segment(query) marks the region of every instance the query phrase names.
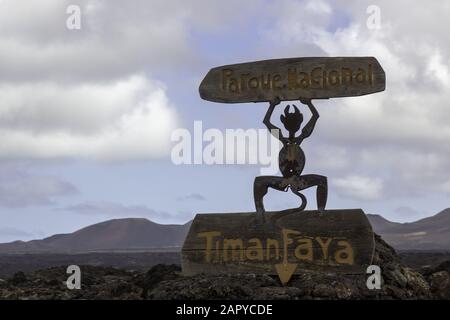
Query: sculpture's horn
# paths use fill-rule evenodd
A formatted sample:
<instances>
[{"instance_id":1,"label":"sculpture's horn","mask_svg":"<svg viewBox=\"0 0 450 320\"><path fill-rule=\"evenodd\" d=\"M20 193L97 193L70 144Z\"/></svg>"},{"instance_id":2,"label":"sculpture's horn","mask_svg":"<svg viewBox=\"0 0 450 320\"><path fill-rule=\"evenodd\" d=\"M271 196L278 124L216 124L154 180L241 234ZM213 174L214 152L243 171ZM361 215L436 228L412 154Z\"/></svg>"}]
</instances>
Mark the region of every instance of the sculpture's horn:
<instances>
[{"instance_id":1,"label":"sculpture's horn","mask_svg":"<svg viewBox=\"0 0 450 320\"><path fill-rule=\"evenodd\" d=\"M287 114L289 113L290 105L287 105L284 110L284 114L288 115Z\"/></svg>"}]
</instances>

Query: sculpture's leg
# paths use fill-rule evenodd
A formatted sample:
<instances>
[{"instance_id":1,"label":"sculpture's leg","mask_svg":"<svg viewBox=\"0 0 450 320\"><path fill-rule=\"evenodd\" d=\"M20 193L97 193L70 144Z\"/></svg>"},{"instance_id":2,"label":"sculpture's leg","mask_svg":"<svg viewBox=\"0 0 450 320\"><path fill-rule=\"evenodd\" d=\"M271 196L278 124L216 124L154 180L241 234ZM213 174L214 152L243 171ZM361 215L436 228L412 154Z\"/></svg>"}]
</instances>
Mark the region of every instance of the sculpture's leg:
<instances>
[{"instance_id":1,"label":"sculpture's leg","mask_svg":"<svg viewBox=\"0 0 450 320\"><path fill-rule=\"evenodd\" d=\"M299 191L310 187L317 186L316 195L317 206L319 211L324 211L326 206L327 200L328 189L327 182L327 177L319 175L312 174L308 175L304 175L300 176L296 179L297 191Z\"/></svg>"},{"instance_id":2,"label":"sculpture's leg","mask_svg":"<svg viewBox=\"0 0 450 320\"><path fill-rule=\"evenodd\" d=\"M263 198L267 193L269 187L281 191L286 191L287 187L287 181L285 178L276 176L260 176L255 178L254 183L254 198L256 210L256 216L258 223L264 223L264 213L265 211L263 202Z\"/></svg>"}]
</instances>

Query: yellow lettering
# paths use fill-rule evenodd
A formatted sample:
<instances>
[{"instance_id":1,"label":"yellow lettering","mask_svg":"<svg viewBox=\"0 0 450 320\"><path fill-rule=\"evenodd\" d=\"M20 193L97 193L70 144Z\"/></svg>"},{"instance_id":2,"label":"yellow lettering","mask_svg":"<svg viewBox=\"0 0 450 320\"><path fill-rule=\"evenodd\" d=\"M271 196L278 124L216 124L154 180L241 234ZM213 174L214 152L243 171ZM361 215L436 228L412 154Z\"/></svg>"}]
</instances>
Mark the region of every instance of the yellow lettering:
<instances>
[{"instance_id":1,"label":"yellow lettering","mask_svg":"<svg viewBox=\"0 0 450 320\"><path fill-rule=\"evenodd\" d=\"M246 73L248 74L241 74L240 79L241 79L240 84L240 90L242 91L247 89L247 80L250 75L250 74Z\"/></svg>"},{"instance_id":2,"label":"yellow lettering","mask_svg":"<svg viewBox=\"0 0 450 320\"><path fill-rule=\"evenodd\" d=\"M317 68L312 69L311 74L311 86L322 87L323 89L324 83L321 70L323 69L319 67L315 67Z\"/></svg>"},{"instance_id":3,"label":"yellow lettering","mask_svg":"<svg viewBox=\"0 0 450 320\"><path fill-rule=\"evenodd\" d=\"M252 77L251 79L250 77L248 84L249 88L254 89L258 88L259 84L259 81L257 77Z\"/></svg>"},{"instance_id":4,"label":"yellow lettering","mask_svg":"<svg viewBox=\"0 0 450 320\"><path fill-rule=\"evenodd\" d=\"M256 238L253 238L248 241L249 245L251 243L255 244L247 247L246 252L246 256L248 260L258 260L262 261L263 259L263 251L262 244L260 240Z\"/></svg>"},{"instance_id":5,"label":"yellow lettering","mask_svg":"<svg viewBox=\"0 0 450 320\"><path fill-rule=\"evenodd\" d=\"M299 74L300 78L301 76L299 86L302 88L308 88L310 84L310 78L308 74L304 72L300 72Z\"/></svg>"},{"instance_id":6,"label":"yellow lettering","mask_svg":"<svg viewBox=\"0 0 450 320\"><path fill-rule=\"evenodd\" d=\"M293 69L288 69L288 86L289 90L292 90L297 88L297 72L295 68Z\"/></svg>"},{"instance_id":7,"label":"yellow lettering","mask_svg":"<svg viewBox=\"0 0 450 320\"><path fill-rule=\"evenodd\" d=\"M230 248L231 250L231 261L236 260L241 261L239 260L244 260L244 256L243 241L240 239L225 239L224 242L224 251L223 260L226 261L228 260L228 254Z\"/></svg>"},{"instance_id":8,"label":"yellow lettering","mask_svg":"<svg viewBox=\"0 0 450 320\"><path fill-rule=\"evenodd\" d=\"M283 262L286 263L287 263L288 255L288 245L293 243L293 241L290 237L289 239L289 235L297 235L301 233L299 232L294 230L288 229L282 229L283 241L284 248L283 257Z\"/></svg>"},{"instance_id":9,"label":"yellow lettering","mask_svg":"<svg viewBox=\"0 0 450 320\"><path fill-rule=\"evenodd\" d=\"M324 88L330 86L350 85L354 83L363 83L367 82L373 86L374 80L373 65L368 63L367 68L359 68L355 70L349 67L342 67L338 69L327 70L320 66L313 67L310 71L298 72L296 68L287 68L287 74L276 73L274 74L264 72L252 74L253 73L242 73L235 77L233 76L235 72L231 69L222 69L222 89L234 93L240 93L249 90L256 90L260 89L265 91L274 90L281 90L285 88L289 90L316 88ZM283 85L283 76L287 76L287 82Z\"/></svg>"},{"instance_id":10,"label":"yellow lettering","mask_svg":"<svg viewBox=\"0 0 450 320\"><path fill-rule=\"evenodd\" d=\"M300 260L314 261L313 260L313 244L311 239L304 238L306 239L299 239L298 241L299 245L296 248L294 253L296 258Z\"/></svg>"},{"instance_id":11,"label":"yellow lettering","mask_svg":"<svg viewBox=\"0 0 450 320\"><path fill-rule=\"evenodd\" d=\"M283 88L279 85L279 81L281 81L281 75L277 74L276 73L273 77L272 83L272 87L275 89L279 89Z\"/></svg>"},{"instance_id":12,"label":"yellow lettering","mask_svg":"<svg viewBox=\"0 0 450 320\"><path fill-rule=\"evenodd\" d=\"M222 72L222 89L225 90L227 89L227 83L226 79L232 75L233 73L234 72L230 69L223 69Z\"/></svg>"},{"instance_id":13,"label":"yellow lettering","mask_svg":"<svg viewBox=\"0 0 450 320\"><path fill-rule=\"evenodd\" d=\"M271 87L271 76L269 73L265 79L264 74L262 75L261 76L261 85L262 89L266 90L266 91L270 89Z\"/></svg>"},{"instance_id":14,"label":"yellow lettering","mask_svg":"<svg viewBox=\"0 0 450 320\"><path fill-rule=\"evenodd\" d=\"M368 67L368 80L371 85L373 84L373 73L372 64L369 64Z\"/></svg>"},{"instance_id":15,"label":"yellow lettering","mask_svg":"<svg viewBox=\"0 0 450 320\"><path fill-rule=\"evenodd\" d=\"M343 247L336 251L334 257L336 262L340 264L346 264L353 265L354 263L354 254L353 249L349 242L345 240L340 240L342 241L338 241L338 245Z\"/></svg>"},{"instance_id":16,"label":"yellow lettering","mask_svg":"<svg viewBox=\"0 0 450 320\"><path fill-rule=\"evenodd\" d=\"M266 250L267 260L270 260L271 256L271 248L272 246L275 250L274 258L277 259L279 259L279 244L278 240L269 238L266 242L267 246Z\"/></svg>"},{"instance_id":17,"label":"yellow lettering","mask_svg":"<svg viewBox=\"0 0 450 320\"><path fill-rule=\"evenodd\" d=\"M324 243L324 240L320 237L316 237L315 239L319 244L321 247L323 255L324 260L327 260L328 258L328 249L330 244L332 240L332 238L324 238L326 239Z\"/></svg>"},{"instance_id":18,"label":"yellow lettering","mask_svg":"<svg viewBox=\"0 0 450 320\"><path fill-rule=\"evenodd\" d=\"M237 79L233 78L232 77L229 81L229 91L233 92L234 93L239 93L240 91L240 89L239 84Z\"/></svg>"},{"instance_id":19,"label":"yellow lettering","mask_svg":"<svg viewBox=\"0 0 450 320\"><path fill-rule=\"evenodd\" d=\"M356 81L361 83L365 81L366 79L366 74L364 69L360 68L358 68L358 71L356 75Z\"/></svg>"},{"instance_id":20,"label":"yellow lettering","mask_svg":"<svg viewBox=\"0 0 450 320\"><path fill-rule=\"evenodd\" d=\"M206 262L210 262L211 260L211 254L213 243L214 236L215 237L217 237L221 235L221 233L216 231L212 231L210 232L202 232L197 234L197 237L201 237L199 238L205 237L206 239L206 245L205 260Z\"/></svg>"},{"instance_id":21,"label":"yellow lettering","mask_svg":"<svg viewBox=\"0 0 450 320\"><path fill-rule=\"evenodd\" d=\"M329 83L334 86L339 85L340 83L340 76L338 71L336 70L331 70L329 73Z\"/></svg>"},{"instance_id":22,"label":"yellow lettering","mask_svg":"<svg viewBox=\"0 0 450 320\"><path fill-rule=\"evenodd\" d=\"M347 83L352 84L352 78L353 76L352 69L343 67L341 70L341 72L342 84Z\"/></svg>"}]
</instances>

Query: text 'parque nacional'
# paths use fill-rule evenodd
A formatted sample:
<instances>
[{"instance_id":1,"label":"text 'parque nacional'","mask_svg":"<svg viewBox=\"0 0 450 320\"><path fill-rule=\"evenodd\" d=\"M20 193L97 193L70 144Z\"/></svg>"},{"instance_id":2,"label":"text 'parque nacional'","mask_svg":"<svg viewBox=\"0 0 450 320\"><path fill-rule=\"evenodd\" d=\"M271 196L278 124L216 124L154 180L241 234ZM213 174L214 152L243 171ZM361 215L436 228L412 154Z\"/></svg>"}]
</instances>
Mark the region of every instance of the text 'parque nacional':
<instances>
[{"instance_id":1,"label":"text 'parque nacional'","mask_svg":"<svg viewBox=\"0 0 450 320\"><path fill-rule=\"evenodd\" d=\"M300 97L307 98L325 98L355 96L363 95L383 91L385 87L385 74L377 60L372 57L326 58L297 58L270 60L223 66L211 69L200 85L200 94L202 98L210 101L231 103L250 102L271 101L276 97L282 100L295 100Z\"/></svg>"}]
</instances>

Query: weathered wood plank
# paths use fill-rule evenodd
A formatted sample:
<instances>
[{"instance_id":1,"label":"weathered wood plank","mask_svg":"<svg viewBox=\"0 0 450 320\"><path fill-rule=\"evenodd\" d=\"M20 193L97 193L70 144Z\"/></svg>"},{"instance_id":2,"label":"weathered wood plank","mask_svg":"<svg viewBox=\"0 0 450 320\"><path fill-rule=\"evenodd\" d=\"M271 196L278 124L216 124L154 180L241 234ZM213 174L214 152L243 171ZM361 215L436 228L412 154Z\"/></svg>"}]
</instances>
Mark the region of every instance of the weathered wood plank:
<instances>
[{"instance_id":1,"label":"weathered wood plank","mask_svg":"<svg viewBox=\"0 0 450 320\"><path fill-rule=\"evenodd\" d=\"M282 100L297 100L301 97L306 98L325 98L357 96L379 92L385 90L385 73L378 61L373 57L305 57L301 58L275 59L221 66L211 69L202 81L199 90L201 98L209 101L227 103L260 102L271 101L277 96Z\"/></svg>"},{"instance_id":2,"label":"weathered wood plank","mask_svg":"<svg viewBox=\"0 0 450 320\"><path fill-rule=\"evenodd\" d=\"M316 211L298 211L272 212L266 213L268 224L255 228L254 221L255 213L203 214L198 214L192 224L182 249L182 265L184 274L191 275L199 273L244 272L276 274L275 265L280 264L288 264L297 265L295 273L305 270L321 270L330 272L353 273L363 273L372 260L374 245L373 231L363 211L359 209L327 210L323 215Z\"/></svg>"}]
</instances>

